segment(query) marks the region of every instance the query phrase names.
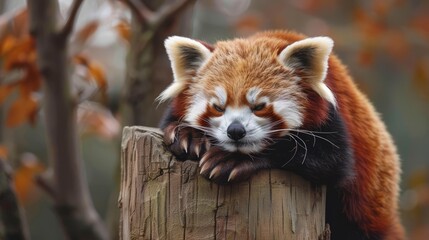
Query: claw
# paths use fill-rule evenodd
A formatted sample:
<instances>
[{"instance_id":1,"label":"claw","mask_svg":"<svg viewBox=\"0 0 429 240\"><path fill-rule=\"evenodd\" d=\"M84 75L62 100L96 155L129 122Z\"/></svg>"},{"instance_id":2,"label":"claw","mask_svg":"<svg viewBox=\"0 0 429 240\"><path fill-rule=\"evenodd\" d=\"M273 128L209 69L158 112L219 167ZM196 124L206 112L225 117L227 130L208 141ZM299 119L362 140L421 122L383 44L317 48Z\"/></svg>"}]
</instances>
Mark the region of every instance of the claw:
<instances>
[{"instance_id":1,"label":"claw","mask_svg":"<svg viewBox=\"0 0 429 240\"><path fill-rule=\"evenodd\" d=\"M185 152L186 153L188 153L188 140L187 139L183 139L180 144L182 148Z\"/></svg>"},{"instance_id":2,"label":"claw","mask_svg":"<svg viewBox=\"0 0 429 240\"><path fill-rule=\"evenodd\" d=\"M227 181L229 182L233 180L234 180L234 179L236 176L238 172L236 169L233 169L230 174Z\"/></svg>"},{"instance_id":3,"label":"claw","mask_svg":"<svg viewBox=\"0 0 429 240\"><path fill-rule=\"evenodd\" d=\"M166 144L171 145L169 144L173 144L176 139L176 135L177 125L170 124L172 125L167 126L163 133L168 134L164 136L166 137L165 138Z\"/></svg>"},{"instance_id":4,"label":"claw","mask_svg":"<svg viewBox=\"0 0 429 240\"><path fill-rule=\"evenodd\" d=\"M194 150L197 157L199 157L200 153L200 146L198 145L196 145Z\"/></svg>"},{"instance_id":5,"label":"claw","mask_svg":"<svg viewBox=\"0 0 429 240\"><path fill-rule=\"evenodd\" d=\"M209 179L213 179L212 178L217 176L217 174L218 176L221 170L221 168L222 167L218 166L216 167L212 170L210 174Z\"/></svg>"},{"instance_id":6,"label":"claw","mask_svg":"<svg viewBox=\"0 0 429 240\"><path fill-rule=\"evenodd\" d=\"M175 140L176 132L175 128L171 133L169 137L171 143L173 143Z\"/></svg>"},{"instance_id":7,"label":"claw","mask_svg":"<svg viewBox=\"0 0 429 240\"><path fill-rule=\"evenodd\" d=\"M207 139L205 141L205 146L207 152L209 149L210 149L211 145L210 141Z\"/></svg>"},{"instance_id":8,"label":"claw","mask_svg":"<svg viewBox=\"0 0 429 240\"><path fill-rule=\"evenodd\" d=\"M208 154L206 153L201 159L199 163L199 167L203 167L201 166L206 162L208 158Z\"/></svg>"},{"instance_id":9,"label":"claw","mask_svg":"<svg viewBox=\"0 0 429 240\"><path fill-rule=\"evenodd\" d=\"M200 174L204 174L209 168L208 164L206 164L202 166L200 172Z\"/></svg>"}]
</instances>

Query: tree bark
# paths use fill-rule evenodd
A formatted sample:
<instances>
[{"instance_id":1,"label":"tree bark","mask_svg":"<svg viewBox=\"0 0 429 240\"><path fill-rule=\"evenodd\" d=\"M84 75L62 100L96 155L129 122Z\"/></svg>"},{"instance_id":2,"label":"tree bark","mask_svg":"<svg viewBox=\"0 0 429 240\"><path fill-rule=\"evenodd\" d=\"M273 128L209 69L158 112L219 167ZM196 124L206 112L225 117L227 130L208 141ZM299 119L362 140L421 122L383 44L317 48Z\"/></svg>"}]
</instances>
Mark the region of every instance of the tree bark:
<instances>
[{"instance_id":1,"label":"tree bark","mask_svg":"<svg viewBox=\"0 0 429 240\"><path fill-rule=\"evenodd\" d=\"M72 5L69 16L63 24L58 17L58 0L27 0L30 17L30 30L36 41L37 61L38 67L43 78L44 108L44 118L46 126L47 139L51 163L54 171L53 182L44 184L53 188L50 192L55 203L55 210L64 228L66 235L69 239L108 239L108 233L93 205L89 191L80 151L76 122L76 100L70 89L70 60L68 56L68 39L73 27L78 10L83 0L75 0Z\"/></svg>"},{"instance_id":2,"label":"tree bark","mask_svg":"<svg viewBox=\"0 0 429 240\"><path fill-rule=\"evenodd\" d=\"M200 176L197 163L188 161L182 162L175 161L173 157L166 149L162 141L162 136L159 130L141 127L126 127L123 133L121 167L121 188L119 198L119 205L121 214L120 223L120 239L278 239L319 239L330 239L324 235L325 202L325 187L312 185L298 176L281 170L264 170L253 176L250 180L233 185L221 186L210 182Z\"/></svg>"},{"instance_id":3,"label":"tree bark","mask_svg":"<svg viewBox=\"0 0 429 240\"><path fill-rule=\"evenodd\" d=\"M0 239L5 239L22 240L26 240L30 239L26 220L24 214L23 209L20 205L17 197L15 189L12 182L12 175L13 175L11 166L9 166L5 160L0 158L0 222L1 228L0 235Z\"/></svg>"},{"instance_id":4,"label":"tree bark","mask_svg":"<svg viewBox=\"0 0 429 240\"><path fill-rule=\"evenodd\" d=\"M0 0L0 13L3 14L4 12L5 7L6 3L6 0Z\"/></svg>"},{"instance_id":5,"label":"tree bark","mask_svg":"<svg viewBox=\"0 0 429 240\"><path fill-rule=\"evenodd\" d=\"M134 125L157 126L159 120L164 112L165 106L157 106L155 99L161 91L165 89L168 84L172 82L172 74L170 66L164 46L164 41L168 36L175 35L189 35L192 25L192 7L196 0L167 0L163 1L145 0L124 0L130 7L133 11L132 32L129 54L127 60L125 96L125 103L123 106L124 125ZM177 4L184 3L181 7L177 7ZM173 11L168 11L168 9L176 9Z\"/></svg>"}]
</instances>

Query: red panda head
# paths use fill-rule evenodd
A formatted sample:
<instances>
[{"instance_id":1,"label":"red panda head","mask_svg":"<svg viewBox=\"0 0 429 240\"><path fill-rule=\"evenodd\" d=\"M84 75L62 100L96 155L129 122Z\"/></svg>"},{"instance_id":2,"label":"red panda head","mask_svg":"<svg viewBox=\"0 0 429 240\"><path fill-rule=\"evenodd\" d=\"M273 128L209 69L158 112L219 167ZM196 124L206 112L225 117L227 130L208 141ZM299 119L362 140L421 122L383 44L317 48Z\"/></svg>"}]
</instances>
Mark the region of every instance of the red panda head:
<instances>
[{"instance_id":1,"label":"red panda head","mask_svg":"<svg viewBox=\"0 0 429 240\"><path fill-rule=\"evenodd\" d=\"M181 99L175 103L186 106L175 106L185 110L180 114L184 121L191 126L205 131L215 139L218 145L231 152L255 153L263 150L272 140L285 135L291 130L303 127L307 119L312 119L311 113L318 108L317 104L330 102L335 106L335 99L332 92L324 83L327 73L329 55L333 46L333 41L327 37L321 37L309 38L293 42L271 37L257 37L218 42L215 46L214 50L199 42L188 38L173 36L164 41L173 70L174 82L158 97L162 101L172 98Z\"/></svg>"}]
</instances>

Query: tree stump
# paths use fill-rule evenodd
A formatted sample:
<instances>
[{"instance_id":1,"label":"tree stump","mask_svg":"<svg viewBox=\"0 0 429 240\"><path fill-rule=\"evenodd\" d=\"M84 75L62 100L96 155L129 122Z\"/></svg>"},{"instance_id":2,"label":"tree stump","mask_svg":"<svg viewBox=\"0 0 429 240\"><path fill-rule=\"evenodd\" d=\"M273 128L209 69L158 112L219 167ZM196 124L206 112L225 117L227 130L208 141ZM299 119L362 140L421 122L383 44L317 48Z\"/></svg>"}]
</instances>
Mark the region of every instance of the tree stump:
<instances>
[{"instance_id":1,"label":"tree stump","mask_svg":"<svg viewBox=\"0 0 429 240\"><path fill-rule=\"evenodd\" d=\"M231 185L222 186L212 183L199 175L198 163L189 161L179 162L166 150L162 140L162 133L157 129L142 127L125 127L123 132L121 166L121 186L119 198L120 216L120 239L187 239L239 239L317 239L325 233L325 187L313 185L296 175L277 169L260 171L247 181ZM330 237L320 237L326 239Z\"/></svg>"}]
</instances>

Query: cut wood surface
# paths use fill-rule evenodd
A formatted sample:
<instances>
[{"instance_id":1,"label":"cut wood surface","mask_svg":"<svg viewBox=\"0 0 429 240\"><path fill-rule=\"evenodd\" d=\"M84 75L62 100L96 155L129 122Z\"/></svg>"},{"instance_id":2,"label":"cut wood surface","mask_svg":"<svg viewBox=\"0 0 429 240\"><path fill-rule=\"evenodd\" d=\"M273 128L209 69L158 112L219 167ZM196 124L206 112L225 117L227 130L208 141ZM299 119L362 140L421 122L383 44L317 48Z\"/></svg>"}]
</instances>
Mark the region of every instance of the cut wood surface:
<instances>
[{"instance_id":1,"label":"cut wood surface","mask_svg":"<svg viewBox=\"0 0 429 240\"><path fill-rule=\"evenodd\" d=\"M126 127L123 132L121 164L121 188L119 198L119 204L121 216L120 223L120 239L199 239L317 239L324 233L325 203L325 188L320 186L314 186L300 177L291 173L277 169L260 171L247 181L231 185L222 186L214 184L200 176L197 162L188 161L178 162L166 149L162 140L162 133L157 129L142 127Z\"/></svg>"}]
</instances>

